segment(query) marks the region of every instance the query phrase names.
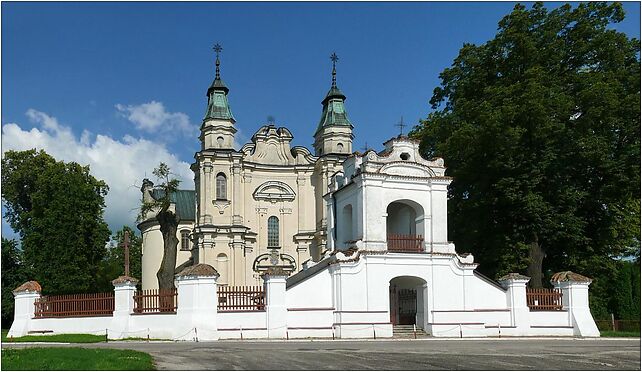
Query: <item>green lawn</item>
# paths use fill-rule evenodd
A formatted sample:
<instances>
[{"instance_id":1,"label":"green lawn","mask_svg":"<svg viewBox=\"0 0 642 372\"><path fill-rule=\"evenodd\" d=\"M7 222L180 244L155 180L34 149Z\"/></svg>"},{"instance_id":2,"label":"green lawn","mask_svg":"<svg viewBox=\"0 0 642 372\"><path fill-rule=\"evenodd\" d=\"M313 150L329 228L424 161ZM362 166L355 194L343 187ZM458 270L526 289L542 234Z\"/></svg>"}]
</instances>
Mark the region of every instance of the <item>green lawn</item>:
<instances>
[{"instance_id":1,"label":"green lawn","mask_svg":"<svg viewBox=\"0 0 642 372\"><path fill-rule=\"evenodd\" d=\"M31 335L13 338L7 338L7 330L2 330L2 342L56 342L79 343L88 343L105 342L105 335L76 334L68 334L46 335Z\"/></svg>"},{"instance_id":2,"label":"green lawn","mask_svg":"<svg viewBox=\"0 0 642 372\"><path fill-rule=\"evenodd\" d=\"M642 332L638 331L636 332L632 331L600 331L601 338L602 337L640 337Z\"/></svg>"},{"instance_id":3,"label":"green lawn","mask_svg":"<svg viewBox=\"0 0 642 372\"><path fill-rule=\"evenodd\" d=\"M127 350L70 348L53 348L2 349L1 361L3 370L154 370L153 362L150 355L142 352Z\"/></svg>"}]
</instances>

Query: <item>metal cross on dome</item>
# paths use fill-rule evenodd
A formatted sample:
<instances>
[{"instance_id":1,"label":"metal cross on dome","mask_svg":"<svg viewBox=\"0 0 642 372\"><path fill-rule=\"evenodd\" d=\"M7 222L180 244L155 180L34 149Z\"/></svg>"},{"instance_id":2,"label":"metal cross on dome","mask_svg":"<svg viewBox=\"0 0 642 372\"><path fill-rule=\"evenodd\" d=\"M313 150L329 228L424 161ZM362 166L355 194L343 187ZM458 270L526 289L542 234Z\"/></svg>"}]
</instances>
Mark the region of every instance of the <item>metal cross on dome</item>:
<instances>
[{"instance_id":1,"label":"metal cross on dome","mask_svg":"<svg viewBox=\"0 0 642 372\"><path fill-rule=\"evenodd\" d=\"M332 63L336 63L339 59L339 58L335 52L333 52L331 56L330 55L330 59L334 62Z\"/></svg>"},{"instance_id":2,"label":"metal cross on dome","mask_svg":"<svg viewBox=\"0 0 642 372\"><path fill-rule=\"evenodd\" d=\"M213 48L213 49L216 53L218 58L219 53L222 52L223 49L219 43L216 43Z\"/></svg>"},{"instance_id":3,"label":"metal cross on dome","mask_svg":"<svg viewBox=\"0 0 642 372\"><path fill-rule=\"evenodd\" d=\"M403 136L403 129L406 125L403 121L403 116L401 116L401 119L399 123L394 126L396 126L400 128L400 136Z\"/></svg>"}]
</instances>

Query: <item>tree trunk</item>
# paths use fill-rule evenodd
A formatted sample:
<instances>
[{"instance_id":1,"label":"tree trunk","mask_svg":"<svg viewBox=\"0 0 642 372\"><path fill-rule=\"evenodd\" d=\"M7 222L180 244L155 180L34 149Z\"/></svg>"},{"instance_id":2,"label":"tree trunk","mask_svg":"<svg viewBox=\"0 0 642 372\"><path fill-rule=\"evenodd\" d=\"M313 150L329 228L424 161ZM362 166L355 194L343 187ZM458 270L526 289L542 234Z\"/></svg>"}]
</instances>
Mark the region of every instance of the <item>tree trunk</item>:
<instances>
[{"instance_id":1,"label":"tree trunk","mask_svg":"<svg viewBox=\"0 0 642 372\"><path fill-rule=\"evenodd\" d=\"M161 231L163 238L163 256L157 276L159 285L159 289L163 290L174 289L174 278L177 255L177 248L179 241L176 236L178 225L178 220L176 215L173 212L165 210L158 213L156 217L159 222Z\"/></svg>"},{"instance_id":2,"label":"tree trunk","mask_svg":"<svg viewBox=\"0 0 642 372\"><path fill-rule=\"evenodd\" d=\"M543 275L542 272L543 260L546 255L542 247L539 242L537 233L533 233L533 238L529 246L529 264L527 270L527 275L531 277L530 282L530 288L542 288Z\"/></svg>"}]
</instances>

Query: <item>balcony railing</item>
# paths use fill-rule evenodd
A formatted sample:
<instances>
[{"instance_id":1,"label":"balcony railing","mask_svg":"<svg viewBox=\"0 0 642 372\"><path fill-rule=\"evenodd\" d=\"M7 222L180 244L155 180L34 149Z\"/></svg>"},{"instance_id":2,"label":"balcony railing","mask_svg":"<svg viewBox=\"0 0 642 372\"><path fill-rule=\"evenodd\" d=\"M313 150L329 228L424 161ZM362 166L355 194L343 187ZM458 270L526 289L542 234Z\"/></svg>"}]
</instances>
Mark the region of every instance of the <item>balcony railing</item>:
<instances>
[{"instance_id":1,"label":"balcony railing","mask_svg":"<svg viewBox=\"0 0 642 372\"><path fill-rule=\"evenodd\" d=\"M408 235L398 234L391 234L387 236L387 241L388 251L394 252L415 253L424 251L424 240L423 236Z\"/></svg>"}]
</instances>

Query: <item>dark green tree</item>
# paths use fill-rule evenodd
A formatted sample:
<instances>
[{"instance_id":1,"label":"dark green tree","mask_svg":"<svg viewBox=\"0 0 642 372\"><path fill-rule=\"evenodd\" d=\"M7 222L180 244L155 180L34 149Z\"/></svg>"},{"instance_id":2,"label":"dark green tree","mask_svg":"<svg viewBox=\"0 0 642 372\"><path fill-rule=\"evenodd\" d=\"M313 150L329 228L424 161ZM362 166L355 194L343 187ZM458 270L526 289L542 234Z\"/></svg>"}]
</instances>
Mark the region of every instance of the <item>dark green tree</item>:
<instances>
[{"instance_id":1,"label":"dark green tree","mask_svg":"<svg viewBox=\"0 0 642 372\"><path fill-rule=\"evenodd\" d=\"M434 110L411 134L422 139L422 150L426 156L443 156L453 181L449 190L449 225L451 236L461 249L470 250L481 264L480 269L494 278L510 271L526 271L531 278L531 286L541 287L546 274L565 269L575 270L590 276L609 260L636 254L634 249L640 241L640 42L608 26L623 20L624 12L620 3L592 3L568 4L549 11L539 2L529 9L519 4L499 22L497 36L482 45L464 44L452 66L440 73L441 85L435 89L430 102Z\"/></svg>"},{"instance_id":2,"label":"dark green tree","mask_svg":"<svg viewBox=\"0 0 642 372\"><path fill-rule=\"evenodd\" d=\"M31 268L33 276L42 286L44 293L72 293L93 291L100 287L99 279L97 273L106 254L106 244L109 240L110 232L103 218L104 198L109 188L103 181L95 179L90 173L88 166L82 166L74 162L66 163L54 159L43 151L28 150L30 151L7 151L2 160L2 197L6 204L6 217L14 231L20 235L25 264Z\"/></svg>"},{"instance_id":3,"label":"dark green tree","mask_svg":"<svg viewBox=\"0 0 642 372\"><path fill-rule=\"evenodd\" d=\"M158 167L153 170L153 174L157 178L159 182L155 187L156 191L155 195L147 198L144 195L138 219L141 222L149 220L151 218L158 221L164 244L163 251L163 255L160 267L157 273L157 277L160 289L170 289L174 288L174 276L176 272L177 247L179 242L176 236L179 222L179 217L170 207L172 203L171 197L178 190L179 180L173 177L169 167L165 163L160 163Z\"/></svg>"},{"instance_id":4,"label":"dark green tree","mask_svg":"<svg viewBox=\"0 0 642 372\"><path fill-rule=\"evenodd\" d=\"M14 309L14 300L12 291L25 282L29 280L29 267L24 262L22 252L18 246L18 241L2 238L1 247L2 277L1 275L1 290L2 310L1 317L3 329L9 328L13 321Z\"/></svg>"}]
</instances>

